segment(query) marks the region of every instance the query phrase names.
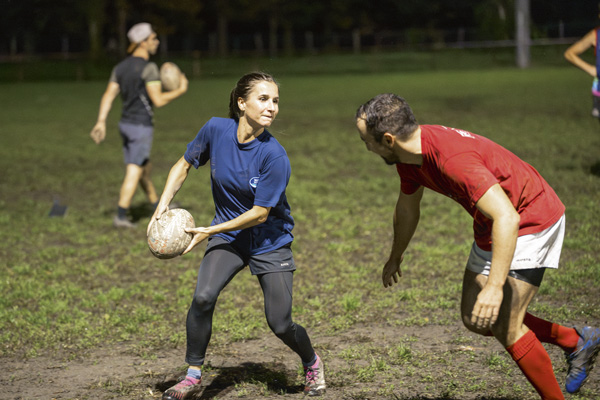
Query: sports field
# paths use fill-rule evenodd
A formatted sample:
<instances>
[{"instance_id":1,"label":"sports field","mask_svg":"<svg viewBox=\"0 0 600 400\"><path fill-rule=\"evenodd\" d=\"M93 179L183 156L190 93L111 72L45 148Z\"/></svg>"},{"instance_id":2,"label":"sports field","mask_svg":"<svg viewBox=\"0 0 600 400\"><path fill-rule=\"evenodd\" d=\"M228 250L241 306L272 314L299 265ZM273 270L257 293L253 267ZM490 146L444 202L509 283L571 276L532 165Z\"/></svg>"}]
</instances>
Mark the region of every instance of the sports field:
<instances>
[{"instance_id":1,"label":"sports field","mask_svg":"<svg viewBox=\"0 0 600 400\"><path fill-rule=\"evenodd\" d=\"M538 398L509 356L494 339L477 337L463 328L458 317L462 274L472 237L470 217L453 201L428 191L424 196L420 226L406 255L401 284L384 290L379 277L391 243L391 218L399 187L396 171L364 148L353 124L357 106L380 92L394 92L408 99L420 123L453 126L490 137L536 167L552 185L567 207L567 236L559 270L548 273L530 309L534 314L568 325L600 325L600 124L591 116L590 79L566 65L523 70L509 68L459 71L426 70L364 74L276 74L281 83L280 114L270 130L286 148L293 168L287 194L296 221L294 251L298 267L294 285L294 320L306 327L327 368L328 397L332 399L482 399L505 400ZM78 82L1 83L0 88L0 385L0 398L123 399L157 399L185 370L185 318L204 244L185 257L160 261L149 254L144 230L152 212L137 193L132 212L139 225L137 230L115 230L111 223L123 170L118 124L118 101L109 117L107 141L97 147L89 137L106 81ZM206 370L204 399L302 398L300 360L277 340L265 323L260 286L247 270L237 276L219 298ZM187 95L157 111L153 154L155 185L161 190L170 168L205 121L212 116L226 116L229 92L238 76L192 80ZM198 225L210 224L213 214L208 168L192 172L175 200L192 213ZM595 370L583 390L569 399L600 399L600 370ZM560 385L564 383L566 363L556 347L548 347ZM48 217L54 201L69 207L64 217Z\"/></svg>"}]
</instances>

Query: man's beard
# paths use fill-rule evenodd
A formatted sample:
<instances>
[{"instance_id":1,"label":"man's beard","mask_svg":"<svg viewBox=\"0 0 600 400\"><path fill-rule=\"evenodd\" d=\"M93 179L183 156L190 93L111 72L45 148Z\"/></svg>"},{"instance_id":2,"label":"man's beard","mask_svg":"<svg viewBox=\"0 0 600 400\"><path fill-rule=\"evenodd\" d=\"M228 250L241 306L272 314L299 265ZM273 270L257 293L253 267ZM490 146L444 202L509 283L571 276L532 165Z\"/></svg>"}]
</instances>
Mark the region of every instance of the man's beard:
<instances>
[{"instance_id":1,"label":"man's beard","mask_svg":"<svg viewBox=\"0 0 600 400\"><path fill-rule=\"evenodd\" d=\"M381 157L387 165L394 165L398 163L395 161L391 161L387 159L382 156Z\"/></svg>"}]
</instances>

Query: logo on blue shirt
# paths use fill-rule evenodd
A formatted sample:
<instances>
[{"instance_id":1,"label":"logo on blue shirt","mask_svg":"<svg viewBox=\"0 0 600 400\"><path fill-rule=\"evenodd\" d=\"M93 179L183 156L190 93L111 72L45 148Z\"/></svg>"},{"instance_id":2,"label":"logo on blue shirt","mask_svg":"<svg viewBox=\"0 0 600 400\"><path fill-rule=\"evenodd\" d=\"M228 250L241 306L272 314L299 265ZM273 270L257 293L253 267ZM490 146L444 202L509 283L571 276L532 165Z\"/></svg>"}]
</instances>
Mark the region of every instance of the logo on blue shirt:
<instances>
[{"instance_id":1,"label":"logo on blue shirt","mask_svg":"<svg viewBox=\"0 0 600 400\"><path fill-rule=\"evenodd\" d=\"M249 182L250 186L256 189L259 179L259 177L252 177Z\"/></svg>"}]
</instances>

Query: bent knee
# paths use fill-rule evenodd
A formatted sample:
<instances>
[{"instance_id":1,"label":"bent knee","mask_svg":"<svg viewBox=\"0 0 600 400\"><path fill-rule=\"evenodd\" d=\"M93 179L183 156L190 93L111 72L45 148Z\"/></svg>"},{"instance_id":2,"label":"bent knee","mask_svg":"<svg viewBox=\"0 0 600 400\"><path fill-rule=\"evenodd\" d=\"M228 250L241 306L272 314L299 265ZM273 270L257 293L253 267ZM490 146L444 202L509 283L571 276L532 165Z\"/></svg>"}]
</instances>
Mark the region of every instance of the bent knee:
<instances>
[{"instance_id":1,"label":"bent knee","mask_svg":"<svg viewBox=\"0 0 600 400\"><path fill-rule=\"evenodd\" d=\"M203 292L201 293L195 293L193 299L192 306L197 309L203 310L212 309L216 305L216 301L219 294L214 294L207 292Z\"/></svg>"},{"instance_id":2,"label":"bent knee","mask_svg":"<svg viewBox=\"0 0 600 400\"><path fill-rule=\"evenodd\" d=\"M286 321L275 322L275 323L268 321L269 326L274 334L279 337L281 337L286 336L289 332L293 332L295 330L295 326L292 322Z\"/></svg>"}]
</instances>

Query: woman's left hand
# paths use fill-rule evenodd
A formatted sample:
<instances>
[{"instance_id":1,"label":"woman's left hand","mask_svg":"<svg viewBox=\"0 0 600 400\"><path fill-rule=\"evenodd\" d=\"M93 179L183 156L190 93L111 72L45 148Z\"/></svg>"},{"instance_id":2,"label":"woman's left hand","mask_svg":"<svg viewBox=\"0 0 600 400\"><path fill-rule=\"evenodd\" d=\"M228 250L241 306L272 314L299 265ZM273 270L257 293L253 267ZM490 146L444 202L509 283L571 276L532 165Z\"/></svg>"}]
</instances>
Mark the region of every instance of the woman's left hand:
<instances>
[{"instance_id":1,"label":"woman's left hand","mask_svg":"<svg viewBox=\"0 0 600 400\"><path fill-rule=\"evenodd\" d=\"M203 227L198 227L194 228L185 228L185 231L193 234L192 241L182 254L183 255L191 251L196 245L200 243L206 239L210 236L209 228Z\"/></svg>"}]
</instances>

